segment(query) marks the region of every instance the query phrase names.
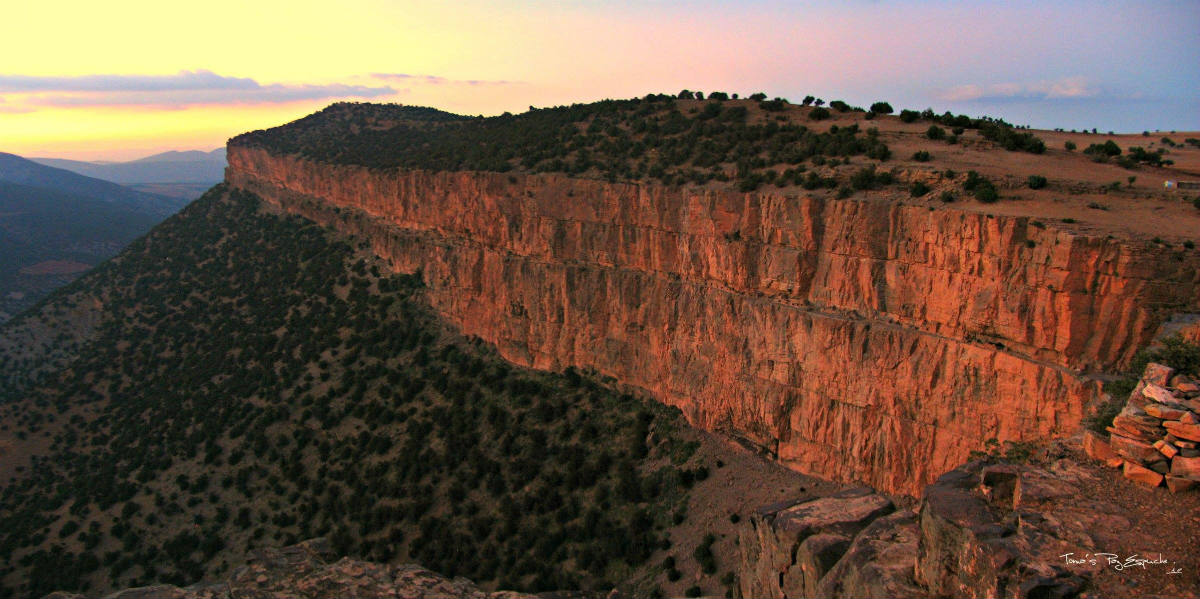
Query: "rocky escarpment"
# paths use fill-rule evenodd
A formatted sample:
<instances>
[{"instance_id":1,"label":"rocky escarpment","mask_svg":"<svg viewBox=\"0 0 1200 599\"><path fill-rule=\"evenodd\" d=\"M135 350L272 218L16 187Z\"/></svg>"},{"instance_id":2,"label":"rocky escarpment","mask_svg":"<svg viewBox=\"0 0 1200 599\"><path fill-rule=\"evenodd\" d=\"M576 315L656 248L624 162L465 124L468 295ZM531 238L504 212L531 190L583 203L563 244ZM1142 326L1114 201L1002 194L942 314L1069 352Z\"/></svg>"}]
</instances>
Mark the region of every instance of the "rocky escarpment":
<instances>
[{"instance_id":1,"label":"rocky escarpment","mask_svg":"<svg viewBox=\"0 0 1200 599\"><path fill-rule=\"evenodd\" d=\"M1036 226L1029 220L867 201L597 182L560 177L456 172L436 173L327 165L235 145L229 147L228 183L253 191L275 205L339 228L366 241L399 271L422 271L433 307L462 330L493 343L512 362L542 368L586 367L648 390L664 402L680 407L694 425L747 438L796 469L837 480L859 480L880 489L916 494L926 482L961 463L988 438L1011 440L1048 437L1075 430L1098 386L1079 373L1111 368L1127 359L1172 311L1196 306L1200 263L1194 256L1168 260L1168 251Z\"/></svg>"},{"instance_id":2,"label":"rocky escarpment","mask_svg":"<svg viewBox=\"0 0 1200 599\"><path fill-rule=\"evenodd\" d=\"M746 520L740 531L739 591L742 597L962 597L1063 598L1095 593L1099 596L1177 596L1195 584L1195 573L1168 549L1162 554L1162 541L1153 530L1137 530L1119 504L1089 494L1094 485L1108 484L1070 459L1059 459L1046 467L974 461L949 472L928 487L917 510L897 510L888 499L865 490L847 492L837 496L763 508ZM1179 526L1195 527L1184 517Z\"/></svg>"},{"instance_id":3,"label":"rocky escarpment","mask_svg":"<svg viewBox=\"0 0 1200 599\"><path fill-rule=\"evenodd\" d=\"M279 549L270 548L258 550L245 564L234 571L228 580L199 583L185 587L164 584L120 590L109 595L105 599L222 599L260 597L320 598L333 597L380 598L389 597L420 597L450 599L522 599L536 596L507 591L489 592L481 590L470 581L462 578L451 579L412 564L392 565L342 558L333 562L328 544L324 539L314 539L296 545ZM86 599L86 595L56 591L43 599Z\"/></svg>"}]
</instances>

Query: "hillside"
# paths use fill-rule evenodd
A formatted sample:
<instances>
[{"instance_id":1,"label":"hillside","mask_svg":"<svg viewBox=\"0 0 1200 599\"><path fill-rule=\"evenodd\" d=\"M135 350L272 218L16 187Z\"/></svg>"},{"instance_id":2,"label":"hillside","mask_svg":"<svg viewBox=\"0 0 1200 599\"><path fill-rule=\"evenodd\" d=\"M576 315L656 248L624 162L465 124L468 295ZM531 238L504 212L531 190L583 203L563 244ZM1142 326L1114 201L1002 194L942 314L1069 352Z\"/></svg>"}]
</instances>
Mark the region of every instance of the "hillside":
<instances>
[{"instance_id":1,"label":"hillside","mask_svg":"<svg viewBox=\"0 0 1200 599\"><path fill-rule=\"evenodd\" d=\"M135 160L122 162L94 162L47 158L31 158L34 162L53 167L64 169L75 173L124 185L163 184L204 184L211 186L223 178L225 164L224 147L210 152L194 151L169 151Z\"/></svg>"},{"instance_id":2,"label":"hillside","mask_svg":"<svg viewBox=\"0 0 1200 599\"><path fill-rule=\"evenodd\" d=\"M511 366L485 345L442 324L426 305L420 276L386 274L378 261L323 229L298 218L264 212L253 195L218 187L111 260L0 329L0 447L0 498L0 553L9 556L0 572L4 596L38 596L52 590L105 590L154 582L183 584L224 575L254 548L327 535L335 553L383 561L415 561L449 576L468 575L482 586L529 590L627 588L640 594L698 584L715 591L731 583L717 580L734 565L730 518L746 495L763 504L822 488L688 429L676 413L581 372L547 373ZM744 487L756 480L775 483L756 492L732 495L712 485ZM698 544L714 545L722 557L702 562L692 556ZM657 566L669 555L676 555L669 570Z\"/></svg>"},{"instance_id":3,"label":"hillside","mask_svg":"<svg viewBox=\"0 0 1200 599\"><path fill-rule=\"evenodd\" d=\"M52 290L72 280L82 272L108 258L190 200L141 192L109 182L42 165L14 155L0 153L0 253L6 257L0 264L0 323L30 306Z\"/></svg>"},{"instance_id":4,"label":"hillside","mask_svg":"<svg viewBox=\"0 0 1200 599\"><path fill-rule=\"evenodd\" d=\"M102 201L124 208L166 217L185 205L187 201L136 191L112 182L78 174L67 170L43 165L16 155L0 152L0 181L53 190Z\"/></svg>"}]
</instances>

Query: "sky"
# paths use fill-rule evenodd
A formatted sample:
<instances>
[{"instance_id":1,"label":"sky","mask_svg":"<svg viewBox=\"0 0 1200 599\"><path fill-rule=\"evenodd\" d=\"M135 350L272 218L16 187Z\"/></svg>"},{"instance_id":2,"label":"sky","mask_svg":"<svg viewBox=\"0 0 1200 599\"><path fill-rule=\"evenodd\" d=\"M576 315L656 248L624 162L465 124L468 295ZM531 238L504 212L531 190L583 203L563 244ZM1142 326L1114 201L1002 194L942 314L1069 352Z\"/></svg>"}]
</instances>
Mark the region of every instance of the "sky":
<instances>
[{"instance_id":1,"label":"sky","mask_svg":"<svg viewBox=\"0 0 1200 599\"><path fill-rule=\"evenodd\" d=\"M8 3L0 31L0 150L27 156L123 161L166 150L213 149L237 133L284 124L338 100L389 102L432 106L458 113L490 115L561 104L691 90L754 93L799 100L808 94L861 106L884 99L896 107L998 116L1016 124L1123 132L1200 130L1200 2L967 1L943 2L842 0L825 2L575 1L408 2L377 0L209 0L203 3L121 0Z\"/></svg>"}]
</instances>

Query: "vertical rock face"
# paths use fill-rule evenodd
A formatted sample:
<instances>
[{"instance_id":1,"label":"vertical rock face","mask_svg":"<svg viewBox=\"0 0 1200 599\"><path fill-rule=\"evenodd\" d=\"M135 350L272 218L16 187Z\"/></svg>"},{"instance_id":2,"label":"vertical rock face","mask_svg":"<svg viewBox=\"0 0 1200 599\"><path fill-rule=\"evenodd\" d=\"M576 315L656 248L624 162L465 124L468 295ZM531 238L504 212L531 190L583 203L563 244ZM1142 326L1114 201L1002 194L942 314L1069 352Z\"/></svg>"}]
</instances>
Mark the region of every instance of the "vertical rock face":
<instances>
[{"instance_id":1,"label":"vertical rock face","mask_svg":"<svg viewBox=\"0 0 1200 599\"><path fill-rule=\"evenodd\" d=\"M986 439L1042 438L1074 430L1098 387L1077 374L1080 370L1109 369L1127 359L1173 310L1196 306L1200 261L1170 260L1150 249L1033 226L1025 219L879 203L606 183L562 177L383 170L317 163L231 145L227 181L283 208L339 228L366 241L399 271L422 271L434 307L464 331L493 343L512 362L542 368L587 367L650 391L662 401L680 407L695 425L743 437L771 451L790 467L836 480L858 480L884 490L915 494L933 478L959 464Z\"/></svg>"}]
</instances>

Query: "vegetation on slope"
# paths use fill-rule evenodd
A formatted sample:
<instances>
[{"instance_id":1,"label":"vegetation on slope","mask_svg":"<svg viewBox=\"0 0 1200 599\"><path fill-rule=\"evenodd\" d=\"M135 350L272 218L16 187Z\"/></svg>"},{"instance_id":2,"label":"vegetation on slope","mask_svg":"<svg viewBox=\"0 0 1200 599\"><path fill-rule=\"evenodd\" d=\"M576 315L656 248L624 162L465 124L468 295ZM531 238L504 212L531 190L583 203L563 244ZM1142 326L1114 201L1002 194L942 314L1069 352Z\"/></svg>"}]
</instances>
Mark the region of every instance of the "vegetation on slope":
<instances>
[{"instance_id":1,"label":"vegetation on slope","mask_svg":"<svg viewBox=\"0 0 1200 599\"><path fill-rule=\"evenodd\" d=\"M668 184L740 180L750 189L764 182L783 184L802 181L805 161L823 165L826 159L865 155L874 160L886 160L891 153L873 130L862 131L855 125L818 131L783 118L754 120L745 105L715 99L685 113L672 96L650 95L642 99L616 100L532 110L519 115L506 114L491 118L399 120L395 112L406 107L365 104L338 104L285 126L247 133L232 139L231 144L265 147L282 154L298 154L322 161L382 168L399 166L435 170L558 172L574 176L589 175L615 180L654 179Z\"/></svg>"},{"instance_id":2,"label":"vegetation on slope","mask_svg":"<svg viewBox=\"0 0 1200 599\"><path fill-rule=\"evenodd\" d=\"M10 328L68 313L76 301L103 300L103 317L91 342L80 344L69 367L40 381L6 386L0 399L0 435L20 445L48 444L0 491L0 597L39 596L51 590L99 591L160 581L181 584L220 575L251 548L327 535L340 553L380 561L415 561L447 575L469 577L485 586L528 590L612 588L613 584L649 579L651 552L671 544L664 530L683 516L688 487L708 471L690 464L695 445L674 440L678 412L616 390L580 372L542 373L509 365L482 345L448 331L423 303L420 276L386 276L362 253L311 222L263 213L257 198L218 187L102 267L77 281ZM31 365L6 354L0 361L0 379Z\"/></svg>"}]
</instances>

